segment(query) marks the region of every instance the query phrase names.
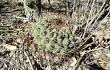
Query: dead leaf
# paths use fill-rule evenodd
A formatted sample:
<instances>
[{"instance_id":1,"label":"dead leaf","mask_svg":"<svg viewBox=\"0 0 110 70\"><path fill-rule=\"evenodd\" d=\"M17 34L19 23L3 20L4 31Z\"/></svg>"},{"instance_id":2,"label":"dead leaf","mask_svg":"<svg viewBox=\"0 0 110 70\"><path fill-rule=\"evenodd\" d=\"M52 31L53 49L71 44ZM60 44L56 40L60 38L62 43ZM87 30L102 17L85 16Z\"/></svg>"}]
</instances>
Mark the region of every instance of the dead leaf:
<instances>
[{"instance_id":1,"label":"dead leaf","mask_svg":"<svg viewBox=\"0 0 110 70\"><path fill-rule=\"evenodd\" d=\"M27 44L29 47L31 43L30 44L30 39L29 35L26 35L25 39L24 37L24 44Z\"/></svg>"},{"instance_id":2,"label":"dead leaf","mask_svg":"<svg viewBox=\"0 0 110 70\"><path fill-rule=\"evenodd\" d=\"M7 34L7 37L10 38L18 38L19 36L13 33L14 34Z\"/></svg>"},{"instance_id":3,"label":"dead leaf","mask_svg":"<svg viewBox=\"0 0 110 70\"><path fill-rule=\"evenodd\" d=\"M55 18L57 19L52 19L48 22L56 29L66 30L65 29L66 27L66 23L65 25L66 22L63 22L65 21L60 18Z\"/></svg>"},{"instance_id":4,"label":"dead leaf","mask_svg":"<svg viewBox=\"0 0 110 70\"><path fill-rule=\"evenodd\" d=\"M16 50L17 48L18 47L13 45L7 44L3 44L3 46L9 50Z\"/></svg>"},{"instance_id":5,"label":"dead leaf","mask_svg":"<svg viewBox=\"0 0 110 70\"><path fill-rule=\"evenodd\" d=\"M76 58L74 57L73 56L72 61L68 69L69 70L74 70L74 67L77 62Z\"/></svg>"},{"instance_id":6,"label":"dead leaf","mask_svg":"<svg viewBox=\"0 0 110 70\"><path fill-rule=\"evenodd\" d=\"M36 47L34 43L31 43L30 46L31 49L32 47L32 50L36 51L36 48L34 47Z\"/></svg>"},{"instance_id":7,"label":"dead leaf","mask_svg":"<svg viewBox=\"0 0 110 70\"><path fill-rule=\"evenodd\" d=\"M110 40L110 33L106 35L105 34L104 38L108 43Z\"/></svg>"},{"instance_id":8,"label":"dead leaf","mask_svg":"<svg viewBox=\"0 0 110 70\"><path fill-rule=\"evenodd\" d=\"M103 39L109 43L110 39L110 31L103 31L105 32L101 31L96 31L98 32L94 32L92 33L94 37L93 38L94 42L99 41L97 42L101 42Z\"/></svg>"},{"instance_id":9,"label":"dead leaf","mask_svg":"<svg viewBox=\"0 0 110 70\"><path fill-rule=\"evenodd\" d=\"M17 43L21 43L21 38L17 38L15 42Z\"/></svg>"},{"instance_id":10,"label":"dead leaf","mask_svg":"<svg viewBox=\"0 0 110 70\"><path fill-rule=\"evenodd\" d=\"M103 51L101 49L100 51L96 51L92 53L95 60L96 58L97 60L97 65L101 67L106 70L109 70L109 64L110 62L108 56L109 56L109 52L108 54L105 52L106 55L107 56L103 55L102 56L102 52L104 52L104 49ZM106 51L108 50L105 50Z\"/></svg>"},{"instance_id":11,"label":"dead leaf","mask_svg":"<svg viewBox=\"0 0 110 70\"><path fill-rule=\"evenodd\" d=\"M73 61L71 64L71 66L74 66L77 62L76 58L75 57L72 59Z\"/></svg>"},{"instance_id":12,"label":"dead leaf","mask_svg":"<svg viewBox=\"0 0 110 70\"><path fill-rule=\"evenodd\" d=\"M104 34L102 31L96 31L98 32L93 32L94 38L95 40L94 41L102 42L101 41L103 40Z\"/></svg>"}]
</instances>

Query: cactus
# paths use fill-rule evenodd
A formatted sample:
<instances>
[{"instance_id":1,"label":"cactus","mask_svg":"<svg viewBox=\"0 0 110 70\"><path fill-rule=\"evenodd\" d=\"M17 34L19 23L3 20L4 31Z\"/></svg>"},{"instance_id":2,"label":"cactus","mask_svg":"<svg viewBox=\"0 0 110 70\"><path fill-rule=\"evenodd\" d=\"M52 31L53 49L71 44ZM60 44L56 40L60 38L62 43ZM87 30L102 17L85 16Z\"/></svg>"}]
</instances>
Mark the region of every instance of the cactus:
<instances>
[{"instance_id":1,"label":"cactus","mask_svg":"<svg viewBox=\"0 0 110 70\"><path fill-rule=\"evenodd\" d=\"M68 38L64 38L62 42L63 46L65 47L69 45L69 39Z\"/></svg>"},{"instance_id":2,"label":"cactus","mask_svg":"<svg viewBox=\"0 0 110 70\"><path fill-rule=\"evenodd\" d=\"M32 29L32 33L34 37L35 43L37 43L39 48L40 48L48 52L57 53L61 53L62 54L67 51L65 50L68 49L70 47L74 47L74 39L73 41L74 38L71 33L68 27L67 30L65 32L60 30L59 32L58 30L56 31L52 30L55 28L50 27L52 26L47 23L42 19L43 20L40 19L39 18L35 24L33 24Z\"/></svg>"}]
</instances>

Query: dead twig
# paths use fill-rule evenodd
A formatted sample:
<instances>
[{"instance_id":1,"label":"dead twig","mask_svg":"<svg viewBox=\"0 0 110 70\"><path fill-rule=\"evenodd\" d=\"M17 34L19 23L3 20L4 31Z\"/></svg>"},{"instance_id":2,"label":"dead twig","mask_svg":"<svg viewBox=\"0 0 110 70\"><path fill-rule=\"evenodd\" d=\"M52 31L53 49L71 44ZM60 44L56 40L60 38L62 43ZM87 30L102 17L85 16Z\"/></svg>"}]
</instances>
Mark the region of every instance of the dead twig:
<instances>
[{"instance_id":1,"label":"dead twig","mask_svg":"<svg viewBox=\"0 0 110 70\"><path fill-rule=\"evenodd\" d=\"M75 66L74 70L78 70L79 66L83 61L84 59L85 61L86 57L89 53L84 53L79 59L77 62L77 64Z\"/></svg>"},{"instance_id":2,"label":"dead twig","mask_svg":"<svg viewBox=\"0 0 110 70\"><path fill-rule=\"evenodd\" d=\"M18 11L23 11L25 9L18 8L16 9L14 9L10 11L0 11L0 13L10 13Z\"/></svg>"},{"instance_id":3,"label":"dead twig","mask_svg":"<svg viewBox=\"0 0 110 70\"><path fill-rule=\"evenodd\" d=\"M90 27L90 23L89 25L88 23L90 20L91 18L92 20L93 15L92 17L94 7L95 1L96 0L93 0L93 1L90 12L89 16L87 20L87 24L86 23L85 30L83 35L83 39L84 39L86 32L87 34L88 27Z\"/></svg>"},{"instance_id":4,"label":"dead twig","mask_svg":"<svg viewBox=\"0 0 110 70\"><path fill-rule=\"evenodd\" d=\"M34 70L32 63L27 53L26 52L25 50L24 53L27 58L27 60L28 60L32 70Z\"/></svg>"},{"instance_id":5,"label":"dead twig","mask_svg":"<svg viewBox=\"0 0 110 70\"><path fill-rule=\"evenodd\" d=\"M103 10L96 20L92 26L91 29L91 31L94 27L94 25L96 30L98 24L95 23L100 19L100 18L104 12ZM103 19L109 15L110 11L110 6L109 9L108 7L106 11L108 11L107 15L103 18Z\"/></svg>"}]
</instances>

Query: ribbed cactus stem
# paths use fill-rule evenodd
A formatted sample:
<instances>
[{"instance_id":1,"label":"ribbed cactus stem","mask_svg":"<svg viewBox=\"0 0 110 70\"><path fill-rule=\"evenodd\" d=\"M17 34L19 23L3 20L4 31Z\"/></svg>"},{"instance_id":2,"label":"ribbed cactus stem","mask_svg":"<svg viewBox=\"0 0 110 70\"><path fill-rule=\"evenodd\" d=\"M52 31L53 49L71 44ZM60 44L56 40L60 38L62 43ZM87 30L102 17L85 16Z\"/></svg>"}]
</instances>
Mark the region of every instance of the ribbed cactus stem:
<instances>
[{"instance_id":1,"label":"ribbed cactus stem","mask_svg":"<svg viewBox=\"0 0 110 70\"><path fill-rule=\"evenodd\" d=\"M64 54L66 50L70 47L74 47L74 38L72 34L71 29L69 27L65 30L67 31L61 31L60 29L60 31L56 29L55 31L55 29L50 26L52 25L50 25L44 21L40 19L39 18L35 25L32 27L32 29L33 33L32 31L34 38L35 41L38 45L38 47L48 52L57 53Z\"/></svg>"},{"instance_id":2,"label":"ribbed cactus stem","mask_svg":"<svg viewBox=\"0 0 110 70\"><path fill-rule=\"evenodd\" d=\"M45 37L47 34L47 32L46 31L42 31L41 34L41 35Z\"/></svg>"},{"instance_id":3,"label":"ribbed cactus stem","mask_svg":"<svg viewBox=\"0 0 110 70\"><path fill-rule=\"evenodd\" d=\"M64 39L62 42L63 46L68 46L69 44L69 39L65 38Z\"/></svg>"},{"instance_id":4,"label":"ribbed cactus stem","mask_svg":"<svg viewBox=\"0 0 110 70\"><path fill-rule=\"evenodd\" d=\"M49 51L53 49L51 47L50 44L46 44L46 46L45 51Z\"/></svg>"}]
</instances>

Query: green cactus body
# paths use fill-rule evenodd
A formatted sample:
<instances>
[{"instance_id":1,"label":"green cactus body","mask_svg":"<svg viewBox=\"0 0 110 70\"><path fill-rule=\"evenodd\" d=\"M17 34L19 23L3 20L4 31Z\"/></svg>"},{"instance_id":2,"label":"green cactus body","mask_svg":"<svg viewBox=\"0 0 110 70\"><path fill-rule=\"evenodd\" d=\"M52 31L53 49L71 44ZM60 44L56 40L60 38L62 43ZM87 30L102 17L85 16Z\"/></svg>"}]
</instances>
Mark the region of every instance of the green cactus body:
<instances>
[{"instance_id":1,"label":"green cactus body","mask_svg":"<svg viewBox=\"0 0 110 70\"><path fill-rule=\"evenodd\" d=\"M55 46L54 50L56 50L52 52L54 53L60 52L60 47L58 46L61 46L56 43Z\"/></svg>"},{"instance_id":2,"label":"green cactus body","mask_svg":"<svg viewBox=\"0 0 110 70\"><path fill-rule=\"evenodd\" d=\"M54 34L54 32L51 32L48 34L49 38L53 38Z\"/></svg>"},{"instance_id":3,"label":"green cactus body","mask_svg":"<svg viewBox=\"0 0 110 70\"><path fill-rule=\"evenodd\" d=\"M63 39L62 43L65 48L69 45L69 39L68 38L64 38L64 41Z\"/></svg>"},{"instance_id":4,"label":"green cactus body","mask_svg":"<svg viewBox=\"0 0 110 70\"><path fill-rule=\"evenodd\" d=\"M41 37L46 37L47 33L46 31L42 31L40 34L43 36Z\"/></svg>"},{"instance_id":5,"label":"green cactus body","mask_svg":"<svg viewBox=\"0 0 110 70\"><path fill-rule=\"evenodd\" d=\"M52 26L47 23L42 19L43 20L39 19L38 20L36 23L37 24L33 24L32 31L32 33L34 37L35 43L37 43L39 48L44 49L42 50L48 51L54 53L64 53L68 47L73 47L74 45L74 40L73 42L74 37L72 36L71 32L67 32L70 31L72 30L70 30L64 31L66 32L55 30L57 31L53 31L54 28L50 27Z\"/></svg>"},{"instance_id":6,"label":"green cactus body","mask_svg":"<svg viewBox=\"0 0 110 70\"><path fill-rule=\"evenodd\" d=\"M69 33L66 33L65 36L67 38L69 38L70 34L69 36Z\"/></svg>"},{"instance_id":7,"label":"green cactus body","mask_svg":"<svg viewBox=\"0 0 110 70\"><path fill-rule=\"evenodd\" d=\"M60 46L62 45L62 39L61 38L57 38L57 41Z\"/></svg>"},{"instance_id":8,"label":"green cactus body","mask_svg":"<svg viewBox=\"0 0 110 70\"><path fill-rule=\"evenodd\" d=\"M41 35L37 35L36 39L38 44L39 43L41 43L39 42L43 39L39 36Z\"/></svg>"},{"instance_id":9,"label":"green cactus body","mask_svg":"<svg viewBox=\"0 0 110 70\"><path fill-rule=\"evenodd\" d=\"M58 37L58 33L56 32L54 32L54 34L53 38L57 39L56 38Z\"/></svg>"},{"instance_id":10,"label":"green cactus body","mask_svg":"<svg viewBox=\"0 0 110 70\"><path fill-rule=\"evenodd\" d=\"M48 51L52 50L51 49L51 48L50 44L47 44L45 49L43 50Z\"/></svg>"},{"instance_id":11,"label":"green cactus body","mask_svg":"<svg viewBox=\"0 0 110 70\"><path fill-rule=\"evenodd\" d=\"M26 5L28 5L34 0L26 0Z\"/></svg>"}]
</instances>

